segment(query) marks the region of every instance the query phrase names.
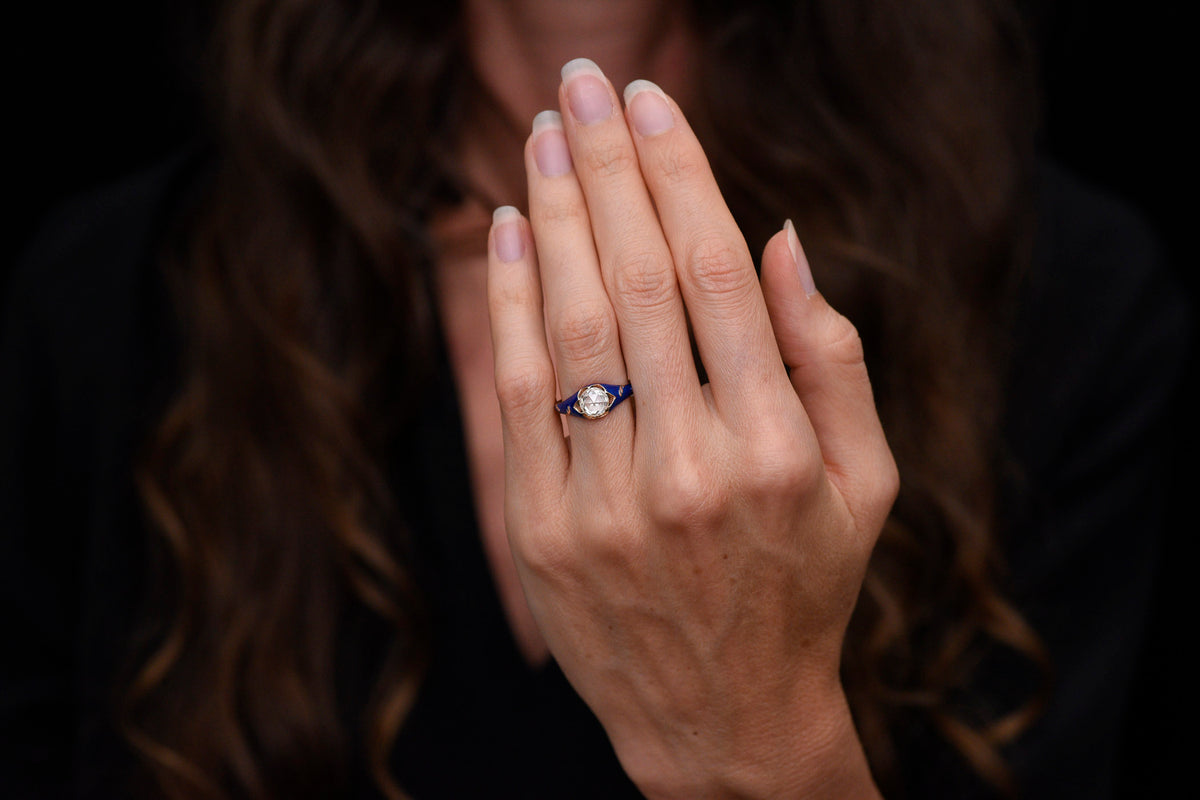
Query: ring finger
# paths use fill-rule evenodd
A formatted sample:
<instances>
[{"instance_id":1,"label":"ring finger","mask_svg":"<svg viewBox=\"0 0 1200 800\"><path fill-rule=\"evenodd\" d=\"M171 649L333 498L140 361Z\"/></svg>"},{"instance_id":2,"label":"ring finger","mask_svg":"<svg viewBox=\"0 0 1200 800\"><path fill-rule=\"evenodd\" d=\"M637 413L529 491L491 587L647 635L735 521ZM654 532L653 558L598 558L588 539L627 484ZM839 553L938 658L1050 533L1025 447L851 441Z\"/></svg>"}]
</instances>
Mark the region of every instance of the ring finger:
<instances>
[{"instance_id":1,"label":"ring finger","mask_svg":"<svg viewBox=\"0 0 1200 800\"><path fill-rule=\"evenodd\" d=\"M526 165L529 189L530 219L539 259L548 329L562 397L569 397L586 385L598 383L624 385L627 380L615 315L603 283L586 203L574 171L559 112L547 111L537 115L526 149ZM598 458L603 451L604 464L600 474L611 474L614 452L630 453L631 447L615 451L612 446L616 442L632 443L633 423L632 407L616 407L602 419L592 420L571 416L572 460ZM594 442L604 444L602 449L590 445Z\"/></svg>"}]
</instances>

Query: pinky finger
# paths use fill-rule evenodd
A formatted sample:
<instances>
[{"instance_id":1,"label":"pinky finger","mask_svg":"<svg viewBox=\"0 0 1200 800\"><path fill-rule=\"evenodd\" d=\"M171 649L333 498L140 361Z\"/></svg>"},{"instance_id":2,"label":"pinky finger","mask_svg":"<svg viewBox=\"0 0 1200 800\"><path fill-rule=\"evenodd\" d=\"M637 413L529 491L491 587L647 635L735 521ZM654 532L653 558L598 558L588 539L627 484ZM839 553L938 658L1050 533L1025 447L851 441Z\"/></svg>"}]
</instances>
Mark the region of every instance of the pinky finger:
<instances>
[{"instance_id":1,"label":"pinky finger","mask_svg":"<svg viewBox=\"0 0 1200 800\"><path fill-rule=\"evenodd\" d=\"M568 454L561 421L555 407L556 380L546 338L539 276L529 223L511 205L496 209L488 245L488 301L497 394L501 410L508 494L533 496L562 485L567 473Z\"/></svg>"}]
</instances>

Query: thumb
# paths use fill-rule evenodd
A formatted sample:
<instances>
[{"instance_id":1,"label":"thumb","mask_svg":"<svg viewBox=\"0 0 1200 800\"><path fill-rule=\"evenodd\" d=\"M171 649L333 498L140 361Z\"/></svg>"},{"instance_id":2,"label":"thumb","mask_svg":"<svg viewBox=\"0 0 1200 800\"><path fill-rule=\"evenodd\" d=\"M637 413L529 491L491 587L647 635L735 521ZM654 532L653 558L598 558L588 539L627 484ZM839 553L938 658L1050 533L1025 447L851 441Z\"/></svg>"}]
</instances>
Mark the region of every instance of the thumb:
<instances>
[{"instance_id":1,"label":"thumb","mask_svg":"<svg viewBox=\"0 0 1200 800\"><path fill-rule=\"evenodd\" d=\"M873 506L868 488L882 481L893 488L896 482L894 463L879 420L864 360L861 340L853 324L829 305L815 287L810 267L790 219L765 247L761 273L762 288L780 354L790 373L790 380L812 422L829 475L852 508L855 500Z\"/></svg>"}]
</instances>

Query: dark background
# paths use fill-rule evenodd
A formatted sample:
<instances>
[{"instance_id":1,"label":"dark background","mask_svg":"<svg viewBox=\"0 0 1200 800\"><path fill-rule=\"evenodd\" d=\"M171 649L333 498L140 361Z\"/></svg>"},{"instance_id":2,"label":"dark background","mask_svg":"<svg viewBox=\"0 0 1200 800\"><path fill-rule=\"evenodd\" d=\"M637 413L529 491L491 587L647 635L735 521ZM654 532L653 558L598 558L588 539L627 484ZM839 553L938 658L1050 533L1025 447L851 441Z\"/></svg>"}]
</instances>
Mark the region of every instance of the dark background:
<instances>
[{"instance_id":1,"label":"dark background","mask_svg":"<svg viewBox=\"0 0 1200 800\"><path fill-rule=\"evenodd\" d=\"M65 197L150 164L199 133L201 118L198 85L204 72L196 32L204 27L203 0L111 0L105 3L72 1L55 3L25 3L21 22L7 21L8 92L5 116L9 158L5 188L10 201L0 253L0 282L48 210ZM1196 202L1195 124L1184 120L1194 101L1195 45L1179 4L1158 0L1134 4L1103 0L1029 0L1026 11L1041 54L1044 148L1081 177L1123 196L1149 219L1164 240L1183 289L1195 300L1200 296L1190 223L1200 205ZM1166 545L1153 625L1135 693L1121 768L1123 797L1168 797L1191 783L1195 743L1197 661L1184 647L1197 631L1191 614L1193 541L1200 527L1183 506L1193 492L1185 477L1200 443L1194 414L1181 414L1176 498L1177 523ZM1195 395L1197 361L1194 348L1182 403Z\"/></svg>"}]
</instances>

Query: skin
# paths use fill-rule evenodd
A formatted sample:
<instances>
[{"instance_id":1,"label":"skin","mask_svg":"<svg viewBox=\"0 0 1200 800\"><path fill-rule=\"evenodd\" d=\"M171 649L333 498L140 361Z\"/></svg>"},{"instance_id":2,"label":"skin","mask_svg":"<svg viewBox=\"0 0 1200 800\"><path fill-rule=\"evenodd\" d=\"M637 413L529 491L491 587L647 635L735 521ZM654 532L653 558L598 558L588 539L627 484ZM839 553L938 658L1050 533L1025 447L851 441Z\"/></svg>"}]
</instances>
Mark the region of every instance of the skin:
<instances>
[{"instance_id":1,"label":"skin","mask_svg":"<svg viewBox=\"0 0 1200 800\"><path fill-rule=\"evenodd\" d=\"M875 541L898 488L895 466L878 420L856 331L814 291L804 252L789 230L771 239L762 256L761 279L679 104L652 85L624 102L608 79L586 68L564 85L553 79L560 118L546 117L524 143L522 182L528 187L528 219L511 209L497 214L485 256L452 246L472 225L471 208L444 216L437 229L445 247L438 291L459 386L495 385L496 391L466 393L464 417L485 546L518 645L534 665L551 653L604 726L626 771L649 798L800 797L877 797L837 674L842 640ZM671 23L674 4L575 1L490 3L468 3L471 14L504 12L514 44L493 74L498 113L528 114L546 81L516 84L579 44L588 26L619 19L625 26L607 37L614 75L651 78L654 36L669 36L685 51L686 35ZM586 383L629 381L637 395L599 421L560 418L552 405ZM468 138L462 147L482 184L501 188L514 177ZM689 319L710 383L700 385L689 344ZM667 83L686 57L656 61ZM479 66L496 55L479 44ZM480 330L484 303L491 329ZM602 4L608 14L588 18Z\"/></svg>"}]
</instances>

